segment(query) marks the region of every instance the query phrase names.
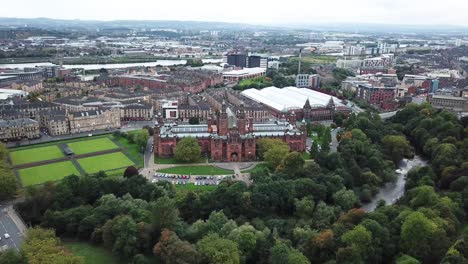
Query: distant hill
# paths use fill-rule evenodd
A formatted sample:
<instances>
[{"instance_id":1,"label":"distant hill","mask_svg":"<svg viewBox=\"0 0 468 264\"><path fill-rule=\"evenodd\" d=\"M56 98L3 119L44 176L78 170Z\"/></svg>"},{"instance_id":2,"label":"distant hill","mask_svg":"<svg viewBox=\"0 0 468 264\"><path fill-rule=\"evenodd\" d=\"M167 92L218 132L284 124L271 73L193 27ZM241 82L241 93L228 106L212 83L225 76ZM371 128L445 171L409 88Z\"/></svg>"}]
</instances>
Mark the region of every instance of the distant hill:
<instances>
[{"instance_id":1,"label":"distant hill","mask_svg":"<svg viewBox=\"0 0 468 264\"><path fill-rule=\"evenodd\" d=\"M189 30L282 30L300 30L331 31L365 33L373 32L396 33L464 33L468 34L468 27L445 25L406 25L388 24L366 23L285 23L269 25L256 25L241 23L213 22L203 21L154 20L119 20L109 21L87 20L68 20L44 18L5 18L0 17L0 27L12 27L16 28L27 27L32 27L50 30L71 29L95 30L115 28L124 29L166 29Z\"/></svg>"},{"instance_id":2,"label":"distant hill","mask_svg":"<svg viewBox=\"0 0 468 264\"><path fill-rule=\"evenodd\" d=\"M185 30L189 29L206 30L219 30L223 29L238 30L269 28L273 28L270 26L262 26L237 23L214 22L163 20L120 20L108 21L86 20L67 20L44 18L5 18L0 17L0 27L32 27L48 29L59 29L72 28L93 29L116 28L132 28L163 29L167 28Z\"/></svg>"}]
</instances>

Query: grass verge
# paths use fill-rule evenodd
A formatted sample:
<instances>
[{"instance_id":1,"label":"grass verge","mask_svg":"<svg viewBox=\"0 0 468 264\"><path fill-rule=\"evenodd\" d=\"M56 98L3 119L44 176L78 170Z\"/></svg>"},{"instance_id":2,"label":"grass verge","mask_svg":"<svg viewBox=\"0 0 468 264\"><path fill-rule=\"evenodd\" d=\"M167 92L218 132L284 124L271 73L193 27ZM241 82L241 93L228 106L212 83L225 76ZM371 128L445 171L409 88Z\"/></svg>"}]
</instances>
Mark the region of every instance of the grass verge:
<instances>
[{"instance_id":1,"label":"grass verge","mask_svg":"<svg viewBox=\"0 0 468 264\"><path fill-rule=\"evenodd\" d=\"M108 251L105 248L92 245L88 243L82 242L63 242L63 243L67 249L77 256L83 256L85 264L117 264L122 263Z\"/></svg>"}]
</instances>

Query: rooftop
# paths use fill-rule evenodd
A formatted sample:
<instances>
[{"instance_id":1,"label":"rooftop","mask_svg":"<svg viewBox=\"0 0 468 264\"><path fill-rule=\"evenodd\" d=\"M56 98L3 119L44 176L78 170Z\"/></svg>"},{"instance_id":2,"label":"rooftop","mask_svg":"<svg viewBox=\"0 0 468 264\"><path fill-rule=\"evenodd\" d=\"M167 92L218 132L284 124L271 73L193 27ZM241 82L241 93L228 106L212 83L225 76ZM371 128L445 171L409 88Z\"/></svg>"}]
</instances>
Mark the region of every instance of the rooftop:
<instances>
[{"instance_id":1,"label":"rooftop","mask_svg":"<svg viewBox=\"0 0 468 264\"><path fill-rule=\"evenodd\" d=\"M271 86L260 90L254 89L247 89L240 94L250 99L268 106L278 111L297 109L302 109L307 99L309 99L310 105L314 107L326 107L332 97L336 106L344 106L338 98L329 95L305 88L288 87L280 88Z\"/></svg>"}]
</instances>

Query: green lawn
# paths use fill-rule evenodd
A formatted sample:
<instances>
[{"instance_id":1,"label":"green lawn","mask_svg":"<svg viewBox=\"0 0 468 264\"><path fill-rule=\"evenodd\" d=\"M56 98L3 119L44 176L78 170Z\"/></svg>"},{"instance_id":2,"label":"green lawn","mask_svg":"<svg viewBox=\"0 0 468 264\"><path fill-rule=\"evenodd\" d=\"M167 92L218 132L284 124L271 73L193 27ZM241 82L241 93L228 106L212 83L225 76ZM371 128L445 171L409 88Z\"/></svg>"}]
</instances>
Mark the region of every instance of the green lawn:
<instances>
[{"instance_id":1,"label":"green lawn","mask_svg":"<svg viewBox=\"0 0 468 264\"><path fill-rule=\"evenodd\" d=\"M27 186L36 185L44 183L48 181L56 181L60 180L65 177L73 174L80 175L78 171L71 161L64 161L66 162L61 162L45 165L22 169L18 171L23 186Z\"/></svg>"},{"instance_id":2,"label":"green lawn","mask_svg":"<svg viewBox=\"0 0 468 264\"><path fill-rule=\"evenodd\" d=\"M68 145L73 151L76 155L78 155L96 152L102 151L106 150L117 149L118 147L115 143L108 138L100 138L96 139L93 139L70 143Z\"/></svg>"},{"instance_id":3,"label":"green lawn","mask_svg":"<svg viewBox=\"0 0 468 264\"><path fill-rule=\"evenodd\" d=\"M154 163L159 164L184 164L184 162L176 160L175 158L163 158L155 156L154 159ZM197 161L193 162L194 163L206 163L206 157L199 157L201 158Z\"/></svg>"},{"instance_id":4,"label":"green lawn","mask_svg":"<svg viewBox=\"0 0 468 264\"><path fill-rule=\"evenodd\" d=\"M137 167L141 167L140 168L144 166L144 159L143 154L139 151L139 147L135 144L129 142L127 138L121 137L116 139L119 143L132 158L132 159L137 161Z\"/></svg>"},{"instance_id":5,"label":"green lawn","mask_svg":"<svg viewBox=\"0 0 468 264\"><path fill-rule=\"evenodd\" d=\"M218 168L211 165L200 165L196 166L178 166L170 168L159 170L159 171L163 173L176 174L199 175L222 175L233 174L234 172L235 171Z\"/></svg>"},{"instance_id":6,"label":"green lawn","mask_svg":"<svg viewBox=\"0 0 468 264\"><path fill-rule=\"evenodd\" d=\"M64 156L62 152L59 147L55 145L56 146L50 146L37 148L29 149L14 151L10 152L10 157L13 165L18 165L31 163L40 161L49 160L60 158Z\"/></svg>"},{"instance_id":7,"label":"green lawn","mask_svg":"<svg viewBox=\"0 0 468 264\"><path fill-rule=\"evenodd\" d=\"M88 173L95 173L101 171L107 171L130 166L135 165L126 155L121 152L112 153L85 158L79 159L77 160L81 167Z\"/></svg>"},{"instance_id":8,"label":"green lawn","mask_svg":"<svg viewBox=\"0 0 468 264\"><path fill-rule=\"evenodd\" d=\"M255 170L258 169L263 168L267 168L267 165L263 163L262 163L255 165L253 168L247 169L240 171L243 173L250 173Z\"/></svg>"},{"instance_id":9,"label":"green lawn","mask_svg":"<svg viewBox=\"0 0 468 264\"><path fill-rule=\"evenodd\" d=\"M88 243L82 242L63 242L66 248L72 252L75 255L84 257L85 264L113 264L122 263L108 251L105 248L92 245Z\"/></svg>"}]
</instances>

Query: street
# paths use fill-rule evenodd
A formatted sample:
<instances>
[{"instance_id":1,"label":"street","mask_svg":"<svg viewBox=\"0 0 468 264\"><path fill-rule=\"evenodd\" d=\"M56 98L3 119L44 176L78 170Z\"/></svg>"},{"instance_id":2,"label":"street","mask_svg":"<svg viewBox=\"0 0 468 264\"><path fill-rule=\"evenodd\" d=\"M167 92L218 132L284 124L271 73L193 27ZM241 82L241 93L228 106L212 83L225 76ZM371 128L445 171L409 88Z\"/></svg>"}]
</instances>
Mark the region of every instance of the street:
<instances>
[{"instance_id":1,"label":"street","mask_svg":"<svg viewBox=\"0 0 468 264\"><path fill-rule=\"evenodd\" d=\"M23 232L25 231L26 227L13 209L11 205L0 205L0 234L1 238L0 243L0 249L6 245L9 249L19 250L22 241L24 237ZM5 238L5 234L9 234L10 238Z\"/></svg>"},{"instance_id":2,"label":"street","mask_svg":"<svg viewBox=\"0 0 468 264\"><path fill-rule=\"evenodd\" d=\"M339 143L336 136L337 136L337 133L341 131L341 128L336 128L331 131L331 139L332 139L330 147L330 151L333 153L337 152L337 150Z\"/></svg>"}]
</instances>

